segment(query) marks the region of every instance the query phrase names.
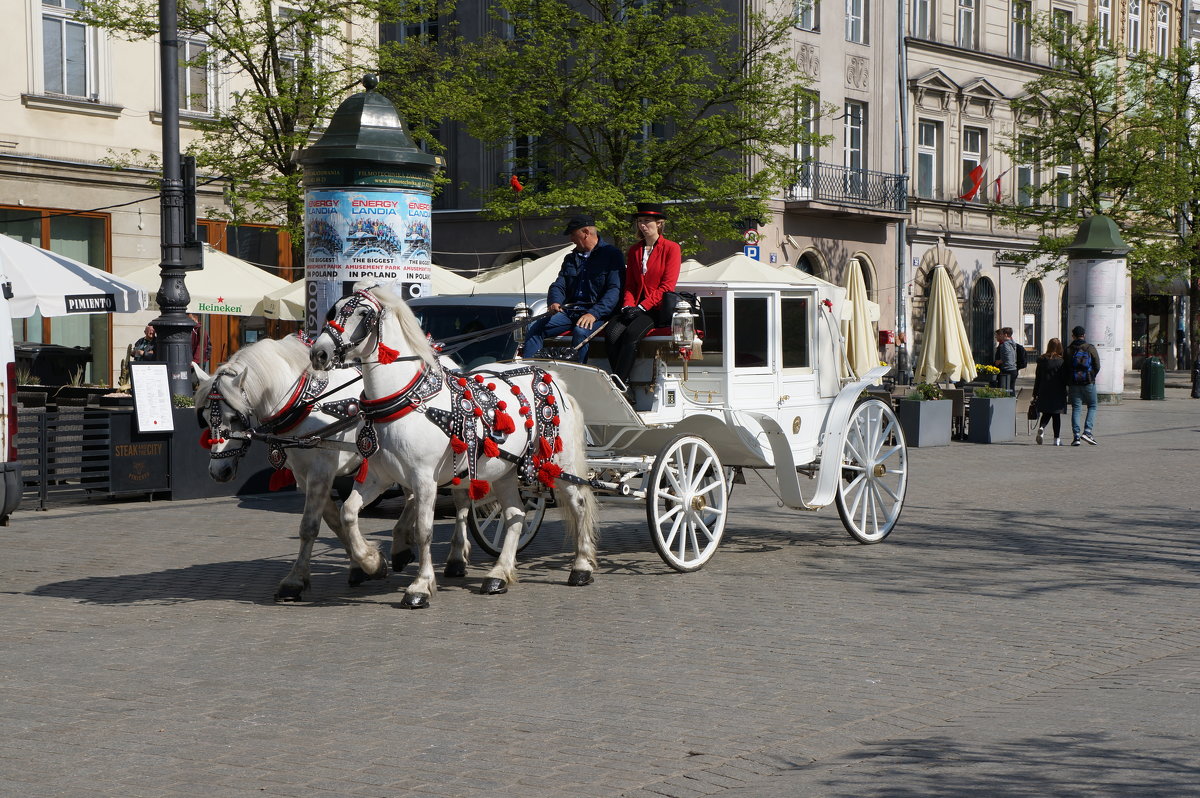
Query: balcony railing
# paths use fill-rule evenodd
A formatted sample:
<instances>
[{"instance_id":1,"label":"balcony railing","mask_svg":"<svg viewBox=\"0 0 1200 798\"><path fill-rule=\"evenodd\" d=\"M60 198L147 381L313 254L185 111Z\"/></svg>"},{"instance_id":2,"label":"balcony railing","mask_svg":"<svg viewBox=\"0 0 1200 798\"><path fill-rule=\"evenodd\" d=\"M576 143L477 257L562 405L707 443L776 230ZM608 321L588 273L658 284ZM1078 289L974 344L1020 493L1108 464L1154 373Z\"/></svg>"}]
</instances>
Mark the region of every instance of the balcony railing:
<instances>
[{"instance_id":1,"label":"balcony railing","mask_svg":"<svg viewBox=\"0 0 1200 798\"><path fill-rule=\"evenodd\" d=\"M825 163L809 163L801 166L796 173L797 181L786 194L789 201L813 201L886 211L903 212L907 210L907 179L904 175L851 168Z\"/></svg>"}]
</instances>

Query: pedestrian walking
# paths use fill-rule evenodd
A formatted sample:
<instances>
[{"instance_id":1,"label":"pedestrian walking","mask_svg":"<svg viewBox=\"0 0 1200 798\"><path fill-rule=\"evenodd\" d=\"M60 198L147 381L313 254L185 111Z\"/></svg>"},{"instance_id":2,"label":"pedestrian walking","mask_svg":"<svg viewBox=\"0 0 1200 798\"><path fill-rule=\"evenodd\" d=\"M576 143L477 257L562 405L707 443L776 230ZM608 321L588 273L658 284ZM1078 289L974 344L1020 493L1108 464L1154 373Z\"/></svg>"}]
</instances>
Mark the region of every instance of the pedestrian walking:
<instances>
[{"instance_id":1,"label":"pedestrian walking","mask_svg":"<svg viewBox=\"0 0 1200 798\"><path fill-rule=\"evenodd\" d=\"M1081 326L1075 326L1072 331L1073 339L1066 351L1065 360L1066 379L1069 399L1072 409L1072 425L1073 437L1072 446L1078 446L1083 442L1093 445L1098 445L1094 435L1094 427L1097 405L1097 394L1095 380L1101 366L1097 351L1085 338L1086 330ZM1082 431L1080 425L1080 417L1085 404L1087 409Z\"/></svg>"},{"instance_id":2,"label":"pedestrian walking","mask_svg":"<svg viewBox=\"0 0 1200 798\"><path fill-rule=\"evenodd\" d=\"M1055 446L1062 446L1061 433L1061 414L1065 411L1067 404L1067 391L1064 352L1061 340L1057 338L1050 338L1045 353L1036 360L1035 377L1033 389L1033 403L1040 416L1035 440L1037 444L1042 445L1047 424L1051 424Z\"/></svg>"},{"instance_id":3,"label":"pedestrian walking","mask_svg":"<svg viewBox=\"0 0 1200 798\"><path fill-rule=\"evenodd\" d=\"M1016 379L1019 369L1016 349L1017 345L1012 339L1012 328L1005 327L995 330L995 337L997 345L994 357L994 365L1000 369L997 379L997 387L1010 391L1014 391Z\"/></svg>"}]
</instances>

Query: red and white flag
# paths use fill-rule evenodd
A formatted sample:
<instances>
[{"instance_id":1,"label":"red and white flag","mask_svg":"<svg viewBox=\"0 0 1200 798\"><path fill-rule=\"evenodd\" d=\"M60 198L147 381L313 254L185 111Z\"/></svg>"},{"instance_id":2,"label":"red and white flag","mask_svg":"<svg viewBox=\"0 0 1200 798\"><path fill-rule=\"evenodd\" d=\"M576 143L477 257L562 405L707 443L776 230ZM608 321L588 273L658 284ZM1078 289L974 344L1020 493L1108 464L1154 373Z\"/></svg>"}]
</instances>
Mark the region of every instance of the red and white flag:
<instances>
[{"instance_id":1,"label":"red and white flag","mask_svg":"<svg viewBox=\"0 0 1200 798\"><path fill-rule=\"evenodd\" d=\"M971 170L967 178L970 182L970 187L958 198L964 200L969 201L973 201L982 185L987 166L991 156L989 156Z\"/></svg>"},{"instance_id":2,"label":"red and white flag","mask_svg":"<svg viewBox=\"0 0 1200 798\"><path fill-rule=\"evenodd\" d=\"M996 203L1000 203L1002 198L1001 183L1002 178L1012 170L1011 166L1005 170L998 176L994 179L993 201Z\"/></svg>"}]
</instances>

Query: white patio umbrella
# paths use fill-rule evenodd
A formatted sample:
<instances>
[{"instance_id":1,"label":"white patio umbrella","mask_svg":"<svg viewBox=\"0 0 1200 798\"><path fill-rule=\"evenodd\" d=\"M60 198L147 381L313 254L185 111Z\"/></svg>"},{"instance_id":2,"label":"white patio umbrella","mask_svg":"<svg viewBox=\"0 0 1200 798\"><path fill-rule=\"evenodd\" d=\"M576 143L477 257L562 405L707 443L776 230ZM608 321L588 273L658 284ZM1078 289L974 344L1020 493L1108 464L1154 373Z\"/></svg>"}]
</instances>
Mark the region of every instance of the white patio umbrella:
<instances>
[{"instance_id":1,"label":"white patio umbrella","mask_svg":"<svg viewBox=\"0 0 1200 798\"><path fill-rule=\"evenodd\" d=\"M185 280L190 297L189 310L207 314L245 316L262 316L264 297L269 293L289 286L288 281L271 274L248 262L205 245L203 269L187 272ZM151 287L151 307L158 307L153 299L161 280L159 266L151 266L129 275L130 280Z\"/></svg>"},{"instance_id":2,"label":"white patio umbrella","mask_svg":"<svg viewBox=\"0 0 1200 798\"><path fill-rule=\"evenodd\" d=\"M12 286L11 312L14 318L28 318L38 312L47 317L114 312L131 313L147 308L147 291L135 281L126 280L72 259L0 234L0 273Z\"/></svg>"},{"instance_id":3,"label":"white patio umbrella","mask_svg":"<svg viewBox=\"0 0 1200 798\"><path fill-rule=\"evenodd\" d=\"M920 382L967 381L974 379L976 370L970 344L959 309L953 286L944 266L936 266L927 302L922 347L915 374L916 379Z\"/></svg>"},{"instance_id":4,"label":"white patio umbrella","mask_svg":"<svg viewBox=\"0 0 1200 798\"><path fill-rule=\"evenodd\" d=\"M290 321L305 321L305 280L288 284L266 295L263 302L263 314L266 318ZM433 295L469 295L480 290L477 283L443 267L431 265L431 286Z\"/></svg>"},{"instance_id":5,"label":"white patio umbrella","mask_svg":"<svg viewBox=\"0 0 1200 798\"><path fill-rule=\"evenodd\" d=\"M536 298L544 297L550 286L557 277L564 258L575 248L572 243L549 254L526 263L522 266L520 262L509 264L479 275L474 279L478 292L495 293L525 293Z\"/></svg>"},{"instance_id":6,"label":"white patio umbrella","mask_svg":"<svg viewBox=\"0 0 1200 798\"><path fill-rule=\"evenodd\" d=\"M847 271L846 287L847 295L845 305L850 311L850 318L841 320L841 329L845 344L846 357L855 375L861 375L879 363L876 341L871 322L871 313L860 261L851 257ZM875 318L878 319L878 305L875 305Z\"/></svg>"}]
</instances>

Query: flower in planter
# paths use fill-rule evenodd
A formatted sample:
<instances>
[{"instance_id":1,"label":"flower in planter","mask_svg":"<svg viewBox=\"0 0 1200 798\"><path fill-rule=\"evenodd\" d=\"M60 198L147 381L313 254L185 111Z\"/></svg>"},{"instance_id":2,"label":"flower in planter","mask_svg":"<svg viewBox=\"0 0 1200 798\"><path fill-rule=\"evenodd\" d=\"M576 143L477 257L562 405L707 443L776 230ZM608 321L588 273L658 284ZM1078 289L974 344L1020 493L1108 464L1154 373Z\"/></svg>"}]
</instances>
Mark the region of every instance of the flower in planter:
<instances>
[{"instance_id":1,"label":"flower in planter","mask_svg":"<svg viewBox=\"0 0 1200 798\"><path fill-rule=\"evenodd\" d=\"M1000 370L999 368L993 365L980 364L976 364L977 374L981 377L992 377L999 374Z\"/></svg>"},{"instance_id":2,"label":"flower in planter","mask_svg":"<svg viewBox=\"0 0 1200 798\"><path fill-rule=\"evenodd\" d=\"M925 401L939 400L943 398L942 390L935 384L922 382L914 385L914 390L906 396L907 399Z\"/></svg>"},{"instance_id":3,"label":"flower in planter","mask_svg":"<svg viewBox=\"0 0 1200 798\"><path fill-rule=\"evenodd\" d=\"M1005 389L989 387L981 387L974 390L973 395L976 398L1005 398L1011 396L1010 392Z\"/></svg>"}]
</instances>

